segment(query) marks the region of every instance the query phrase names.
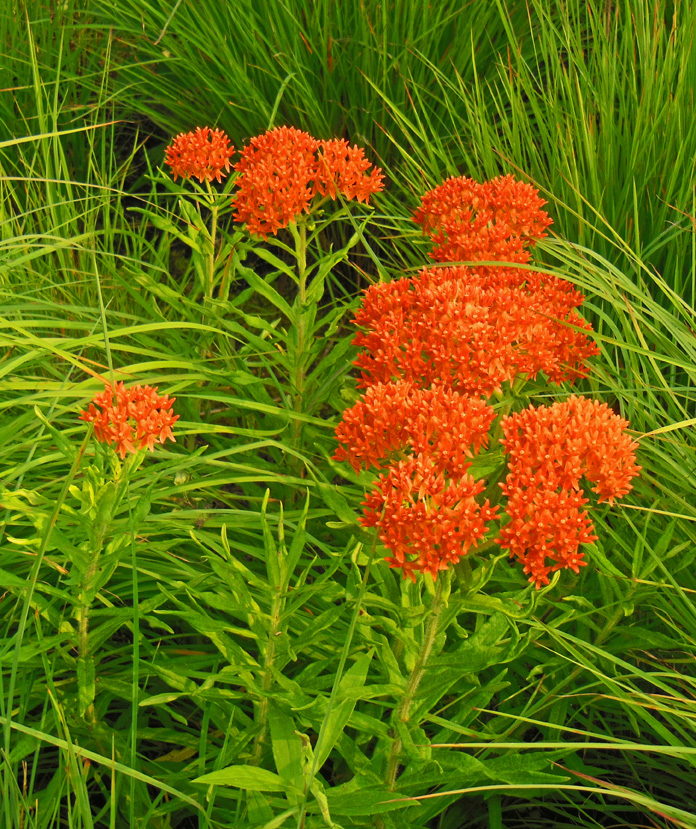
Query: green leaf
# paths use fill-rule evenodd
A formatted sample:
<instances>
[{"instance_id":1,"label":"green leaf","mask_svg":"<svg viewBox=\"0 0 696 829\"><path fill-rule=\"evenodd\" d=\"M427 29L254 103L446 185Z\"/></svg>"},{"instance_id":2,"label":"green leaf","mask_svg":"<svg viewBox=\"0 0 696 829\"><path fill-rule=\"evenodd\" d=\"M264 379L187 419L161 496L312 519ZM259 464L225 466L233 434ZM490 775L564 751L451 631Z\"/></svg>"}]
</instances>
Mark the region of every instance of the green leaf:
<instances>
[{"instance_id":1,"label":"green leaf","mask_svg":"<svg viewBox=\"0 0 696 829\"><path fill-rule=\"evenodd\" d=\"M192 782L208 785L218 785L235 787L249 791L264 792L279 792L292 791L293 787L279 775L258 767L241 765L234 765L223 769L206 774L193 780Z\"/></svg>"},{"instance_id":2,"label":"green leaf","mask_svg":"<svg viewBox=\"0 0 696 829\"><path fill-rule=\"evenodd\" d=\"M327 790L326 795L331 812L335 815L348 816L359 816L383 813L397 809L421 805L416 801L409 801L393 802L405 797L398 792L385 789L368 789L362 786L358 790L346 791L342 786Z\"/></svg>"},{"instance_id":3,"label":"green leaf","mask_svg":"<svg viewBox=\"0 0 696 829\"><path fill-rule=\"evenodd\" d=\"M279 551L270 528L267 516L267 506L271 491L267 489L264 496L261 509L261 517L264 542L264 549L267 575L269 583L272 589L278 590L282 590L280 570L281 566L279 560L280 551ZM279 524L282 528L282 512Z\"/></svg>"},{"instance_id":4,"label":"green leaf","mask_svg":"<svg viewBox=\"0 0 696 829\"><path fill-rule=\"evenodd\" d=\"M95 671L94 660L91 654L80 654L77 663L78 695L78 706L80 716L84 716L87 709L94 702L95 696Z\"/></svg>"},{"instance_id":5,"label":"green leaf","mask_svg":"<svg viewBox=\"0 0 696 829\"><path fill-rule=\"evenodd\" d=\"M322 729L321 736L314 748L316 768L320 770L346 725L356 705L359 694L352 699L345 698L352 695L365 684L367 673L375 651L371 651L361 655L356 661L345 673L338 686L338 698L344 695L344 700L327 713Z\"/></svg>"},{"instance_id":6,"label":"green leaf","mask_svg":"<svg viewBox=\"0 0 696 829\"><path fill-rule=\"evenodd\" d=\"M269 705L269 722L273 754L278 774L294 788L300 791L303 787L304 778L302 760L302 740L297 732L293 718L281 710L272 700Z\"/></svg>"},{"instance_id":7,"label":"green leaf","mask_svg":"<svg viewBox=\"0 0 696 829\"><path fill-rule=\"evenodd\" d=\"M349 504L347 500L336 485L318 482L316 486L324 502L335 514L339 519L347 525L358 525L358 517Z\"/></svg>"},{"instance_id":8,"label":"green leaf","mask_svg":"<svg viewBox=\"0 0 696 829\"><path fill-rule=\"evenodd\" d=\"M251 269L239 263L238 268L239 273L246 279L248 283L258 294L262 296L283 313L292 324L296 324L296 316L293 310L289 304L275 288L259 276Z\"/></svg>"},{"instance_id":9,"label":"green leaf","mask_svg":"<svg viewBox=\"0 0 696 829\"><path fill-rule=\"evenodd\" d=\"M170 234L200 254L202 251L196 240L189 235L185 234L175 225L173 221L154 212L143 208L131 207L130 211L141 213L158 229Z\"/></svg>"},{"instance_id":10,"label":"green leaf","mask_svg":"<svg viewBox=\"0 0 696 829\"><path fill-rule=\"evenodd\" d=\"M154 484L151 484L147 489L140 497L132 513L132 521L133 527L137 530L150 512L152 495Z\"/></svg>"}]
</instances>

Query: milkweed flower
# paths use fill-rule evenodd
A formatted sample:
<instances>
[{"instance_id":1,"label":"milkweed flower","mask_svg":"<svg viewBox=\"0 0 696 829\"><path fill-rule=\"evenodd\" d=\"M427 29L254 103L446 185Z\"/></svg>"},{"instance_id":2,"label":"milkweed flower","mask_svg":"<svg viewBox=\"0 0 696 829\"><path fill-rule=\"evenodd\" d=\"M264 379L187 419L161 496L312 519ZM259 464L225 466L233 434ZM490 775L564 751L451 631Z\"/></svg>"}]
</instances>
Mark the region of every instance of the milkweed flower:
<instances>
[{"instance_id":1,"label":"milkweed flower","mask_svg":"<svg viewBox=\"0 0 696 829\"><path fill-rule=\"evenodd\" d=\"M245 224L249 233L267 237L286 227L305 213L309 213L316 195L336 198L339 192L346 198L367 202L370 195L383 189L381 171L377 168L366 174L371 164L365 157L362 149L350 146L346 140L319 141L308 134L293 127L281 126L252 139L242 151L240 159L235 168L239 173L238 190L233 199L236 210L235 220Z\"/></svg>"},{"instance_id":2,"label":"milkweed flower","mask_svg":"<svg viewBox=\"0 0 696 829\"><path fill-rule=\"evenodd\" d=\"M393 553L386 560L392 568L401 568L404 576L415 580L415 572L429 573L436 580L438 572L456 563L474 545L486 535L488 522L495 518L497 507L491 507L488 501L480 505L476 499L483 491L485 483L466 474L456 479L448 480L443 473L438 473L432 458L420 455L399 461L391 466L385 474L381 474L374 490L364 502L364 515L361 519L362 526L378 528L380 540Z\"/></svg>"},{"instance_id":3,"label":"milkweed flower","mask_svg":"<svg viewBox=\"0 0 696 829\"><path fill-rule=\"evenodd\" d=\"M435 473L445 472L452 477L461 477L471 465L473 456L488 444L490 426L496 415L493 409L483 401L436 385L429 389L418 389L408 382L377 383L366 390L363 400L343 412L342 419L336 430L336 436L340 445L334 456L339 461L347 460L357 472L362 466L379 468L394 457L404 453L427 456L432 459Z\"/></svg>"},{"instance_id":4,"label":"milkweed flower","mask_svg":"<svg viewBox=\"0 0 696 829\"><path fill-rule=\"evenodd\" d=\"M560 569L572 569L576 574L585 564L583 552L579 551L580 544L592 542L598 538L593 532L594 527L586 510L581 508L589 501L579 491L562 489L558 490L550 489L543 485L517 488L513 484L505 485L504 492L508 497L505 510L510 520L500 531L496 541L523 565L523 571L538 588L549 583L549 574Z\"/></svg>"},{"instance_id":5,"label":"milkweed flower","mask_svg":"<svg viewBox=\"0 0 696 829\"><path fill-rule=\"evenodd\" d=\"M431 238L435 246L430 256L437 261L499 261L525 263L531 258L530 249L538 240L546 235L546 229L552 222L547 213L541 209L545 202L532 185L515 180L513 176L507 174L482 183L466 177L452 177L428 192L421 199L421 203L413 218Z\"/></svg>"},{"instance_id":6,"label":"milkweed flower","mask_svg":"<svg viewBox=\"0 0 696 829\"><path fill-rule=\"evenodd\" d=\"M318 173L316 183L316 192L336 200L338 192L347 200L356 199L360 202L369 202L369 196L383 189L383 176L380 168L374 168L367 174L371 164L365 156L363 149L356 146L351 147L345 138L320 142L320 153L318 157Z\"/></svg>"},{"instance_id":7,"label":"milkweed flower","mask_svg":"<svg viewBox=\"0 0 696 829\"><path fill-rule=\"evenodd\" d=\"M137 385L127 390L121 381L113 386L106 384L104 392L96 394L87 411L82 411L79 417L81 421L94 423L94 434L99 441L109 444L116 443L116 449L123 459L128 452L134 453L145 448L153 450L155 443L163 443L168 439L176 441L171 429L180 416L173 414L172 407L176 399L167 395L161 396L157 394L157 388Z\"/></svg>"},{"instance_id":8,"label":"milkweed flower","mask_svg":"<svg viewBox=\"0 0 696 829\"><path fill-rule=\"evenodd\" d=\"M464 394L489 397L500 390L503 382L512 382L519 374L533 377L542 370L552 382L572 381L588 374L587 359L599 351L587 335L592 327L574 310L585 298L569 283L551 275L509 268L497 270L487 275L466 266L423 270L418 276L372 285L365 293L362 306L355 315L354 322L362 330L355 337L354 344L363 349L354 363L361 371L359 385L364 388L400 379L425 389L436 383Z\"/></svg>"},{"instance_id":9,"label":"milkweed flower","mask_svg":"<svg viewBox=\"0 0 696 829\"><path fill-rule=\"evenodd\" d=\"M625 431L629 423L612 411L607 404L594 399L572 395L567 399L548 406L530 407L504 418L501 423L504 436L501 440L508 458L508 467L515 482L526 486L541 481L553 488L578 489L582 476L595 485L592 490L598 494L600 502L606 500L611 504L615 498L621 498L632 489L631 480L638 475L641 467L637 466L635 454L638 444Z\"/></svg>"},{"instance_id":10,"label":"milkweed flower","mask_svg":"<svg viewBox=\"0 0 696 829\"><path fill-rule=\"evenodd\" d=\"M310 204L315 192L314 183L316 176L316 154L320 143L308 134L293 127L282 126L251 139L249 143L240 153L240 159L234 167L240 174L237 182L238 190L233 199L236 209L235 220L246 225L249 233L266 236L286 226L304 212L308 212Z\"/></svg>"},{"instance_id":11,"label":"milkweed flower","mask_svg":"<svg viewBox=\"0 0 696 829\"><path fill-rule=\"evenodd\" d=\"M606 500L610 503L628 493L632 487L631 481L640 471L635 455L637 444L625 431L628 423L602 402L574 395L565 400L547 406L531 407L502 419L501 424L504 437L500 439L507 455L509 473L501 489L508 499L506 511L511 520L500 532L499 543L524 563L525 571L538 586L548 582L548 573L568 566L576 571L584 564L579 545L596 539L588 514L580 508L587 503L579 487L583 477L591 483L601 502Z\"/></svg>"},{"instance_id":12,"label":"milkweed flower","mask_svg":"<svg viewBox=\"0 0 696 829\"><path fill-rule=\"evenodd\" d=\"M219 129L212 130L208 127L198 127L194 131L177 135L166 149L165 160L171 169L174 180L179 176L185 179L194 176L201 181L216 179L219 183L231 168L230 159L235 151L227 135Z\"/></svg>"}]
</instances>

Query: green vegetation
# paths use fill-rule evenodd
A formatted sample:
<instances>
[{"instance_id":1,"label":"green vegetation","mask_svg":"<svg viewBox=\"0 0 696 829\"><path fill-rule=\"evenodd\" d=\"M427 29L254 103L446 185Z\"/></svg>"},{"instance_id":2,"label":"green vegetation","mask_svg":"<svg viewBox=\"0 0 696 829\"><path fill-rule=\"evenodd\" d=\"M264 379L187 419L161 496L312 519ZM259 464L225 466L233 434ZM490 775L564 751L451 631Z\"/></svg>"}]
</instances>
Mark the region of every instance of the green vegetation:
<instances>
[{"instance_id":1,"label":"green vegetation","mask_svg":"<svg viewBox=\"0 0 696 829\"><path fill-rule=\"evenodd\" d=\"M173 0L11 0L0 9L0 787L0 826L9 829L171 827L211 829L336 826L510 829L533 827L695 827L696 556L696 336L695 158L696 4L692 0L451 3ZM331 459L340 412L355 399L351 319L361 288L427 265L429 249L411 217L422 193L453 174L489 178L509 172L539 187L555 222L537 257L581 290L601 353L579 391L610 403L640 436L641 475L625 500L592 506L598 538L578 576L564 570L549 590L535 591L516 564L498 560L485 596L455 589L445 610L449 580L405 582L382 562L384 549L356 524L368 483ZM206 124L224 129L237 147L272 126L292 125L321 138L345 137L385 171L386 189L365 207L339 211L313 261L328 262L322 287L303 303L288 271L297 239L279 234L287 250L241 242L215 293L206 287L181 195L194 190L159 173L171 135ZM165 443L125 475L77 417L112 374L119 380L156 386L176 399L176 443ZM430 636L438 647L408 705L404 703ZM394 793L389 788L390 751L398 738L402 759ZM219 214L219 240L237 232L226 206ZM569 390L548 386L533 401L544 404ZM451 626L432 630L433 606ZM223 276L222 241L215 273Z\"/></svg>"}]
</instances>

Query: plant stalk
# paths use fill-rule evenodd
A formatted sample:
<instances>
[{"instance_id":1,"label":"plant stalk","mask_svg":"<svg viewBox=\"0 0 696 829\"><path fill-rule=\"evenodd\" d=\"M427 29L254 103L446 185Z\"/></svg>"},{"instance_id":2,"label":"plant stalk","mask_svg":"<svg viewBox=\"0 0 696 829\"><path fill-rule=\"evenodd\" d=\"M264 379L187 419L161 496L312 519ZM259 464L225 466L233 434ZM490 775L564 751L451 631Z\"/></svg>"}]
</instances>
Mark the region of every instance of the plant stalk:
<instances>
[{"instance_id":1,"label":"plant stalk","mask_svg":"<svg viewBox=\"0 0 696 829\"><path fill-rule=\"evenodd\" d=\"M297 340L293 356L291 382L294 390L293 401L293 409L296 414L300 415L304 413L305 401L305 383L307 324L307 316L305 312L305 307L307 299L307 230L305 222L299 221L295 235L298 282L298 303L296 323ZM294 450L300 451L302 444L303 422L297 417L292 423L292 446ZM299 458L293 457L292 464L298 477L302 477L304 472L303 466Z\"/></svg>"},{"instance_id":2,"label":"plant stalk","mask_svg":"<svg viewBox=\"0 0 696 829\"><path fill-rule=\"evenodd\" d=\"M405 724L409 720L411 708L416 694L425 672L425 668L432 651L438 631L439 617L447 602L451 580L451 573L449 569L442 572L436 583L435 592L430 609L430 616L417 658L408 680L404 694L399 703L394 714L395 718ZM392 745L385 778L386 783L392 792L395 788L400 753L403 746L401 738L396 736Z\"/></svg>"},{"instance_id":3,"label":"plant stalk","mask_svg":"<svg viewBox=\"0 0 696 829\"><path fill-rule=\"evenodd\" d=\"M268 725L268 719L269 699L266 693L270 690L272 683L272 666L274 661L276 636L280 628L280 620L283 603L281 596L282 585L277 584L271 608L271 623L265 651L264 666L264 673L262 683L262 690L264 694L261 699L258 711L258 720L259 730L254 740L252 756L250 762L252 766L260 763Z\"/></svg>"}]
</instances>

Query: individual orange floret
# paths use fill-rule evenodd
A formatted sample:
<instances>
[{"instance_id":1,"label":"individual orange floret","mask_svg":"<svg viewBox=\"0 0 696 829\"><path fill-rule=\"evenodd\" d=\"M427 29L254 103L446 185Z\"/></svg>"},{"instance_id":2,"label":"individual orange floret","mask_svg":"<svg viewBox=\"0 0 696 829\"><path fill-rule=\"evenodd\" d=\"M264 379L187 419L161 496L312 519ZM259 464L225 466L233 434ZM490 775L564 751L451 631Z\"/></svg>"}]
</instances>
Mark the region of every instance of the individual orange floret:
<instances>
[{"instance_id":1,"label":"individual orange floret","mask_svg":"<svg viewBox=\"0 0 696 829\"><path fill-rule=\"evenodd\" d=\"M175 441L171 426L180 418L171 411L176 398L171 398L167 395L159 396L155 387L137 385L127 390L121 381L114 386L106 384L104 392L96 394L87 411L81 412L79 419L94 423L94 434L100 442L116 444L116 449L123 459L128 452L134 453L145 448L153 450L155 443L163 443L168 439Z\"/></svg>"},{"instance_id":2,"label":"individual orange floret","mask_svg":"<svg viewBox=\"0 0 696 829\"><path fill-rule=\"evenodd\" d=\"M165 161L170 166L174 180L179 176L185 179L194 176L201 181L216 179L219 183L231 168L230 159L234 152L234 147L230 145L228 136L219 129L212 130L208 127L198 127L194 132L182 133L176 136L166 150Z\"/></svg>"},{"instance_id":3,"label":"individual orange floret","mask_svg":"<svg viewBox=\"0 0 696 829\"><path fill-rule=\"evenodd\" d=\"M376 488L364 501L363 527L378 527L380 540L394 555L386 559L392 568L401 568L404 576L415 580L415 572L429 573L436 580L438 572L457 562L474 545L486 535L488 522L494 519L497 507L491 507L487 499L482 506L476 499L483 491L485 483L466 474L456 480L447 480L442 473L437 473L432 458L416 455L391 466L386 474L380 475Z\"/></svg>"},{"instance_id":4,"label":"individual orange floret","mask_svg":"<svg viewBox=\"0 0 696 829\"><path fill-rule=\"evenodd\" d=\"M245 224L249 233L264 236L275 233L311 210L316 195L336 199L339 192L347 199L355 199L366 202L371 194L383 189L381 171L377 168L366 174L370 164L365 157L362 149L350 146L346 140L320 141L293 127L281 126L252 139L241 152L241 159L234 167L240 174L237 184L239 188L233 200L236 209L235 220Z\"/></svg>"},{"instance_id":5,"label":"individual orange floret","mask_svg":"<svg viewBox=\"0 0 696 829\"><path fill-rule=\"evenodd\" d=\"M509 174L481 184L467 177L452 177L424 195L421 200L421 205L414 215L414 219L431 238L435 245L430 255L434 260L456 262L481 261L528 262L535 242L546 235L546 229L552 222L547 213L540 209L545 203L533 186L516 180Z\"/></svg>"}]
</instances>

